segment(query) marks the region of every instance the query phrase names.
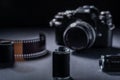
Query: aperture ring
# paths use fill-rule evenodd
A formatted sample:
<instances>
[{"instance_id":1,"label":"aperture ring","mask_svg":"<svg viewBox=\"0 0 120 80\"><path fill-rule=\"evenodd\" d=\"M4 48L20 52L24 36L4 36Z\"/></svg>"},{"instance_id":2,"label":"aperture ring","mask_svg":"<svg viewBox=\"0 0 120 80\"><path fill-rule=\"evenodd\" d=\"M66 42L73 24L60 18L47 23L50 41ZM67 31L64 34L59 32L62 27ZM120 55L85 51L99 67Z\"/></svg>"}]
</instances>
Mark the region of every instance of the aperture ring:
<instances>
[{"instance_id":1,"label":"aperture ring","mask_svg":"<svg viewBox=\"0 0 120 80\"><path fill-rule=\"evenodd\" d=\"M92 26L89 24L81 20L76 20L76 21L69 25L65 31L64 32L63 36L64 44L68 47L74 50L81 50L82 49L91 47L94 43L96 38L96 33L93 27L94 26ZM75 48L71 48L73 47L69 45L69 43L66 38L67 33L72 29L75 29L73 28L77 28L83 31L84 31L85 35L86 33L87 39L87 45ZM74 33L73 32L73 34L74 34ZM81 43L82 43L82 42L81 41Z\"/></svg>"}]
</instances>

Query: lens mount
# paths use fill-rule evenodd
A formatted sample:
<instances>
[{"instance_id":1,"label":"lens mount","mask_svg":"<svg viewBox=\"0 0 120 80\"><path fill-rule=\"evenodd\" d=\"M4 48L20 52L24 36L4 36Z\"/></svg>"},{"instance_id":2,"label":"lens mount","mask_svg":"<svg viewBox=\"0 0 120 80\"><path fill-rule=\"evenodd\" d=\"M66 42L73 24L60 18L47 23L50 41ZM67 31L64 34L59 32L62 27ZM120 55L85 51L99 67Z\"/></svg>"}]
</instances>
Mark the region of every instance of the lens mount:
<instances>
[{"instance_id":1,"label":"lens mount","mask_svg":"<svg viewBox=\"0 0 120 80\"><path fill-rule=\"evenodd\" d=\"M74 50L80 50L85 48L89 48L90 47L94 44L96 36L96 33L93 27L89 24L83 21L79 20L78 20L74 22L67 27L67 28L64 32L63 36L63 40L65 45L66 46Z\"/></svg>"}]
</instances>

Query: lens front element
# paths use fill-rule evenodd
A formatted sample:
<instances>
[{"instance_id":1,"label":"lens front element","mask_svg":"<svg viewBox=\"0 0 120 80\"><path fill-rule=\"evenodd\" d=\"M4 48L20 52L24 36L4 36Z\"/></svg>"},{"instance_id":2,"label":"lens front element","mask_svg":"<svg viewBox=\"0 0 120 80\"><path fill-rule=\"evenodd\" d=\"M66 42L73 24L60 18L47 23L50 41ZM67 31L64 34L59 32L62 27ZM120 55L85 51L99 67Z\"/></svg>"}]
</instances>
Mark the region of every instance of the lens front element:
<instances>
[{"instance_id":1,"label":"lens front element","mask_svg":"<svg viewBox=\"0 0 120 80\"><path fill-rule=\"evenodd\" d=\"M68 47L74 50L80 50L86 48L91 47L95 41L96 35L95 36L95 31L92 26L85 22L78 20L80 21L77 21L73 23L69 26L68 27L65 31L63 35L64 44Z\"/></svg>"}]
</instances>

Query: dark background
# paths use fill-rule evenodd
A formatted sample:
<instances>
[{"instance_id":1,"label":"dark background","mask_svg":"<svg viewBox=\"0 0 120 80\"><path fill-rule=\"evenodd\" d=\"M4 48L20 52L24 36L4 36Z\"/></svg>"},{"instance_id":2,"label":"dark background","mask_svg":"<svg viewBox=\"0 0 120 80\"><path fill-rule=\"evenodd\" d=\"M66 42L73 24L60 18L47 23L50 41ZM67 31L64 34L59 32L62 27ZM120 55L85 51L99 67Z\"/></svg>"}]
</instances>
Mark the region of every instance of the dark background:
<instances>
[{"instance_id":1,"label":"dark background","mask_svg":"<svg viewBox=\"0 0 120 80\"><path fill-rule=\"evenodd\" d=\"M10 26L19 27L24 26L28 27L32 26L41 27L49 27L48 22L49 24L49 22L57 12L66 10L67 9L75 9L79 6L81 6L85 4L90 4L88 5L92 4L99 8L101 10L110 10L113 16L113 19L116 26L119 26L120 21L119 10L119 0L0 0L0 26Z\"/></svg>"},{"instance_id":2,"label":"dark background","mask_svg":"<svg viewBox=\"0 0 120 80\"><path fill-rule=\"evenodd\" d=\"M41 31L45 32L47 41L46 44L48 50L53 51L57 48L57 46L55 42L55 35L53 29L48 29L42 30L41 27L49 27L48 23L53 17L57 12L66 10L67 9L75 9L79 6L81 6L85 4L93 4L97 7L102 10L110 10L112 13L114 21L117 27L120 25L119 6L119 0L62 0L36 0L0 0L0 37L2 39L28 39L34 38ZM114 54L120 53L120 51L114 50L112 52L112 48L110 51L105 49L106 50L101 49L103 50L87 51L91 53L89 53L77 55L71 55L71 76L76 80L120 80L120 75L118 74L111 74L105 73L100 71L98 62L101 55L105 53L110 54L110 53ZM10 69L4 69L0 70L0 80L53 80L52 75L52 55L47 56L47 57L32 61L24 62L20 62L16 63L14 68ZM120 35L120 29L114 31L114 33L115 33L113 37L113 47L120 48L120 38L119 33ZM20 28L24 26L27 27L26 29L22 28ZM28 27L32 27L32 29L28 29ZM12 29L14 25L15 29ZM34 27L38 27L40 29L38 29ZM10 28L3 27L6 26ZM1 28L3 28L5 29L1 29Z\"/></svg>"}]
</instances>

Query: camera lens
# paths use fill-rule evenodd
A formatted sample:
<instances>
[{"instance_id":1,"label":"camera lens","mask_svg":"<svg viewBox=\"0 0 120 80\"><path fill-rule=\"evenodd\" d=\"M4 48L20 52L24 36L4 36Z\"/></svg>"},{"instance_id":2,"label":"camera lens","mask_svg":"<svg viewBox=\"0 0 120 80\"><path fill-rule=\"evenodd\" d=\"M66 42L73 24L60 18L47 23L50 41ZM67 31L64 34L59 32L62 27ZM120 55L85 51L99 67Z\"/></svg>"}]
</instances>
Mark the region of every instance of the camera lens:
<instances>
[{"instance_id":1,"label":"camera lens","mask_svg":"<svg viewBox=\"0 0 120 80\"><path fill-rule=\"evenodd\" d=\"M95 36L95 31L92 26L85 22L78 20L80 21L73 22L75 23L70 24L70 26L68 26L68 27L65 31L63 37L64 42L66 46L74 50L80 50L86 48L91 47L95 41L96 35Z\"/></svg>"},{"instance_id":2,"label":"camera lens","mask_svg":"<svg viewBox=\"0 0 120 80\"><path fill-rule=\"evenodd\" d=\"M88 39L87 38L88 36L86 32L81 29L79 29L76 27L77 28L73 28L69 29L69 30L66 35L67 39L66 37L67 44L71 45L72 48L79 48L79 47L83 48L85 44L86 46L88 43Z\"/></svg>"}]
</instances>

